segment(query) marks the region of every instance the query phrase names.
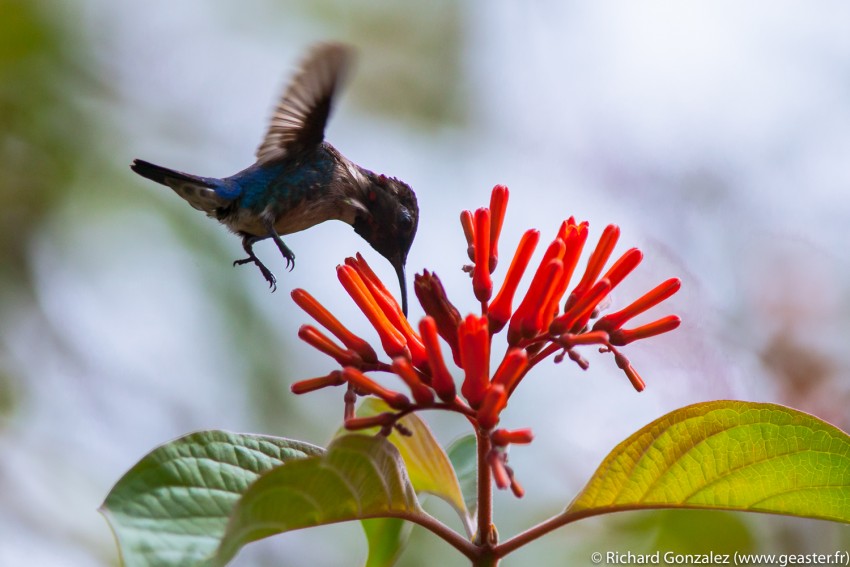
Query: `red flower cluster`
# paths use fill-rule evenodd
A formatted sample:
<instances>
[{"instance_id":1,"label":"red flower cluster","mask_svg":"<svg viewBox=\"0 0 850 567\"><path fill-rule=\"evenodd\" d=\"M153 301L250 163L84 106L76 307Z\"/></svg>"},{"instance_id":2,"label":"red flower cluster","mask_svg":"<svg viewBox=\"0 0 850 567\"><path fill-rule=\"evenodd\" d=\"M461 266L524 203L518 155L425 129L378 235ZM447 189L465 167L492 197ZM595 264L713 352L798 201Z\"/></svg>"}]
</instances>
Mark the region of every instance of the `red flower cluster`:
<instances>
[{"instance_id":1,"label":"red flower cluster","mask_svg":"<svg viewBox=\"0 0 850 567\"><path fill-rule=\"evenodd\" d=\"M480 432L487 432L493 448L487 458L498 488L510 487L519 497L523 493L506 464L506 446L532 442L532 431L495 429L510 397L529 370L552 354L557 363L567 356L585 370L589 365L574 348L598 344L600 352L610 352L637 391L643 390L644 382L617 347L673 330L681 323L679 317L671 315L632 329L622 328L628 321L671 296L681 287L678 279L669 279L621 310L599 318L600 303L642 260L642 252L632 247L602 274L620 235L616 225L606 227L578 283L566 294L588 235L588 222L576 223L572 216L562 223L553 241L549 244L517 309L512 309L516 291L539 240L539 230L528 230L522 237L502 283L494 298L492 275L498 263L498 243L508 200L508 188L498 185L492 191L490 207L461 213L461 221L472 265L464 268L470 273L474 295L481 304L481 314L463 317L449 300L437 275L426 271L415 277L414 290L426 314L414 330L396 301L359 254L336 269L340 282L375 328L390 362L381 361L372 346L352 333L307 292L298 288L291 293L295 302L336 338L337 342L312 325L301 326L299 337L337 361L342 368L324 376L293 383L292 390L296 395L329 386L347 385L345 427L351 430L380 426L386 434L399 427L398 420L408 413L423 409L443 409L464 414ZM376 395L394 410L380 415L363 418L353 417L356 395ZM507 326L508 349L494 372L490 370L492 338ZM367 374L376 371L393 373L403 381L410 395L384 387ZM444 357L438 336L448 345L454 364L464 372L459 394Z\"/></svg>"}]
</instances>

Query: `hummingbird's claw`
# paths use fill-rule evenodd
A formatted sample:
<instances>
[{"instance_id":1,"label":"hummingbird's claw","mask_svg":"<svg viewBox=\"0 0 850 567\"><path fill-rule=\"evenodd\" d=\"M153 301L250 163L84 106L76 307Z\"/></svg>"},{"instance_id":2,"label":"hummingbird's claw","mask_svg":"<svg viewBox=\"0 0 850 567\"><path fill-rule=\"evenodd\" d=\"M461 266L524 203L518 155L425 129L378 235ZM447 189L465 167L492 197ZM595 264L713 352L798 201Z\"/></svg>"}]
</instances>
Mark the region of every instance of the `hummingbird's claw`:
<instances>
[{"instance_id":1,"label":"hummingbird's claw","mask_svg":"<svg viewBox=\"0 0 850 567\"><path fill-rule=\"evenodd\" d=\"M254 255L253 256L246 258L233 261L233 266L242 265L249 263L253 263L258 267L266 281L268 282L272 292L276 291L276 279L272 272Z\"/></svg>"},{"instance_id":2,"label":"hummingbird's claw","mask_svg":"<svg viewBox=\"0 0 850 567\"><path fill-rule=\"evenodd\" d=\"M286 268L290 271L294 270L295 262L295 255L285 244L272 225L270 225L269 230L270 236L274 241L286 262Z\"/></svg>"},{"instance_id":3,"label":"hummingbird's claw","mask_svg":"<svg viewBox=\"0 0 850 567\"><path fill-rule=\"evenodd\" d=\"M257 266L266 281L267 281L272 292L276 291L276 279L272 272L265 266L253 252L253 245L258 239L255 237L245 236L243 239L243 248L248 255L248 258L238 259L233 262L234 266L252 263Z\"/></svg>"}]
</instances>

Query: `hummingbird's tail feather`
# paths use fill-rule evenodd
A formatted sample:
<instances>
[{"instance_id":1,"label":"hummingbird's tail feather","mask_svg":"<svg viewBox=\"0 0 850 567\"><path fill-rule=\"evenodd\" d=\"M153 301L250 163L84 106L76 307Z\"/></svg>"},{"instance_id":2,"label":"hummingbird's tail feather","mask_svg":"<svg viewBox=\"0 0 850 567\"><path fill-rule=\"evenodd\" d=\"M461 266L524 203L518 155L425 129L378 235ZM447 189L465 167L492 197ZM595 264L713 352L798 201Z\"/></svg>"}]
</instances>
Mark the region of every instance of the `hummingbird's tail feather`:
<instances>
[{"instance_id":1,"label":"hummingbird's tail feather","mask_svg":"<svg viewBox=\"0 0 850 567\"><path fill-rule=\"evenodd\" d=\"M212 188L213 186L209 181L200 177L167 168L139 159L135 159L130 167L136 173L148 179L167 186L171 186L174 181L178 181L197 184L205 187Z\"/></svg>"},{"instance_id":2,"label":"hummingbird's tail feather","mask_svg":"<svg viewBox=\"0 0 850 567\"><path fill-rule=\"evenodd\" d=\"M229 204L231 200L224 197L217 192L221 184L221 180L201 177L166 168L137 158L130 166L133 171L146 178L158 183L169 187L195 208L212 215L216 210Z\"/></svg>"}]
</instances>

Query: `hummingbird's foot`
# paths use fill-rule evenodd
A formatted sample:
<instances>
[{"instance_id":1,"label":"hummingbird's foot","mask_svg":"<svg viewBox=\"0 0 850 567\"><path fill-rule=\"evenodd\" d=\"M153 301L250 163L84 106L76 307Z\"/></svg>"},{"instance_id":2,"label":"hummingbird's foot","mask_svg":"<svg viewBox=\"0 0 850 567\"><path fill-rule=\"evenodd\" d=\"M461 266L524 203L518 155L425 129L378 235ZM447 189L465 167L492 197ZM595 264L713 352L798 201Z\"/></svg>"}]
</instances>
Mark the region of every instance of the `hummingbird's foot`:
<instances>
[{"instance_id":1,"label":"hummingbird's foot","mask_svg":"<svg viewBox=\"0 0 850 567\"><path fill-rule=\"evenodd\" d=\"M243 237L243 248L249 257L233 261L234 266L252 263L256 265L267 282L268 282L272 292L276 291L276 278L272 273L259 259L253 252L253 245L258 239L251 237Z\"/></svg>"},{"instance_id":2,"label":"hummingbird's foot","mask_svg":"<svg viewBox=\"0 0 850 567\"><path fill-rule=\"evenodd\" d=\"M276 278L268 268L255 256L233 261L234 266L250 263L254 263L260 270L263 276L268 283L273 292L276 291Z\"/></svg>"},{"instance_id":3,"label":"hummingbird's foot","mask_svg":"<svg viewBox=\"0 0 850 567\"><path fill-rule=\"evenodd\" d=\"M295 255L285 244L275 229L273 225L269 225L269 229L270 235L286 261L286 266L289 271L294 270L295 260Z\"/></svg>"}]
</instances>

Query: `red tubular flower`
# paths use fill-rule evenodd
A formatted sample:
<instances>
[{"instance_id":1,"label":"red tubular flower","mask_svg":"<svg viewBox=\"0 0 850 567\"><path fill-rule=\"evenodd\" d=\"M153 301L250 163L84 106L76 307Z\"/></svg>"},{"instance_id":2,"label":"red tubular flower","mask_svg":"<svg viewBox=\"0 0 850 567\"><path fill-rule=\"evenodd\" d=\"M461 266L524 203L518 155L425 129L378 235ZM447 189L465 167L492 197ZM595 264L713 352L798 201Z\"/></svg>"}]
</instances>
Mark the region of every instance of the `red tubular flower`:
<instances>
[{"instance_id":1,"label":"red tubular flower","mask_svg":"<svg viewBox=\"0 0 850 567\"><path fill-rule=\"evenodd\" d=\"M623 346L635 341L659 335L676 329L680 325L681 319L677 316L671 315L645 325L630 330L620 329L611 332L610 337L611 344L618 346Z\"/></svg>"},{"instance_id":2,"label":"red tubular flower","mask_svg":"<svg viewBox=\"0 0 850 567\"><path fill-rule=\"evenodd\" d=\"M325 376L302 380L291 384L291 392L298 395L315 391L330 386L338 386L345 383L341 370L335 370Z\"/></svg>"},{"instance_id":3,"label":"red tubular flower","mask_svg":"<svg viewBox=\"0 0 850 567\"><path fill-rule=\"evenodd\" d=\"M347 258L345 263L355 269L368 289L376 303L388 320L404 337L407 346L410 351L411 358L415 365L420 366L426 362L427 358L422 342L402 312L401 308L384 285L371 269L363 257L358 253L355 259Z\"/></svg>"},{"instance_id":4,"label":"red tubular flower","mask_svg":"<svg viewBox=\"0 0 850 567\"><path fill-rule=\"evenodd\" d=\"M399 357L393 360L391 367L393 372L403 379L411 391L413 397L417 404L425 406L431 405L434 400L434 395L431 389L424 383L408 360L405 358Z\"/></svg>"},{"instance_id":5,"label":"red tubular flower","mask_svg":"<svg viewBox=\"0 0 850 567\"><path fill-rule=\"evenodd\" d=\"M372 324L378 333L385 351L389 356L410 356L404 336L391 324L383 310L379 307L363 280L355 269L347 265L337 266L338 277L343 286Z\"/></svg>"},{"instance_id":6,"label":"red tubular flower","mask_svg":"<svg viewBox=\"0 0 850 567\"><path fill-rule=\"evenodd\" d=\"M343 349L320 331L316 328L310 325L302 325L299 329L297 336L318 350L335 359L340 365L347 366L359 366L363 362L358 355L352 351Z\"/></svg>"},{"instance_id":7,"label":"red tubular flower","mask_svg":"<svg viewBox=\"0 0 850 567\"><path fill-rule=\"evenodd\" d=\"M512 430L500 429L493 431L490 436L492 443L497 446L506 446L510 444L528 444L532 442L533 438L533 434L531 429Z\"/></svg>"},{"instance_id":8,"label":"red tubular flower","mask_svg":"<svg viewBox=\"0 0 850 567\"><path fill-rule=\"evenodd\" d=\"M506 467L503 454L497 451L490 451L487 456L487 461L493 475L494 482L499 489L505 489L509 487L511 483L511 478Z\"/></svg>"},{"instance_id":9,"label":"red tubular flower","mask_svg":"<svg viewBox=\"0 0 850 567\"><path fill-rule=\"evenodd\" d=\"M540 333L543 329L544 321L548 312L549 300L552 296L563 272L563 264L560 259L563 255L566 245L561 239L557 238L549 246L533 278L525 297L512 316L508 329L508 344L514 345L524 338L530 338Z\"/></svg>"},{"instance_id":10,"label":"red tubular flower","mask_svg":"<svg viewBox=\"0 0 850 567\"><path fill-rule=\"evenodd\" d=\"M496 269L498 261L498 240L501 232L507 205L509 194L508 188L502 185L496 185L491 193L490 208L491 220L490 231L489 270L490 274Z\"/></svg>"},{"instance_id":11,"label":"red tubular flower","mask_svg":"<svg viewBox=\"0 0 850 567\"><path fill-rule=\"evenodd\" d=\"M428 357L428 364L431 374L431 386L434 390L440 399L446 402L450 402L456 398L456 388L452 377L448 370L444 361L438 339L436 323L432 317L427 316L421 320L419 327L421 335Z\"/></svg>"},{"instance_id":12,"label":"red tubular flower","mask_svg":"<svg viewBox=\"0 0 850 567\"><path fill-rule=\"evenodd\" d=\"M471 407L475 409L479 407L489 384L489 353L490 339L486 317L478 317L470 314L462 323L459 330L459 344L462 366L465 372L465 377L461 388L461 392Z\"/></svg>"},{"instance_id":13,"label":"red tubular flower","mask_svg":"<svg viewBox=\"0 0 850 567\"><path fill-rule=\"evenodd\" d=\"M389 291L373 271L361 254L357 253L354 258L349 257L345 259L344 263L349 266L355 269L361 279L368 288L373 297L379 304L388 316L394 312L401 314L401 309L398 303Z\"/></svg>"},{"instance_id":14,"label":"red tubular flower","mask_svg":"<svg viewBox=\"0 0 850 567\"><path fill-rule=\"evenodd\" d=\"M505 388L500 384L491 384L485 394L477 413L477 419L479 424L482 429L487 430L492 429L498 423L500 414L507 404L508 394Z\"/></svg>"},{"instance_id":15,"label":"red tubular flower","mask_svg":"<svg viewBox=\"0 0 850 567\"><path fill-rule=\"evenodd\" d=\"M512 260L503 284L497 295L490 305L488 311L488 315L490 322L490 331L494 334L501 330L511 317L513 297L539 240L540 232L534 229L530 229L524 233Z\"/></svg>"},{"instance_id":16,"label":"red tubular flower","mask_svg":"<svg viewBox=\"0 0 850 567\"><path fill-rule=\"evenodd\" d=\"M616 365L622 370L623 370L629 380L635 389L639 392L643 391L645 387L645 383L638 373L631 365L627 358L620 353L611 349L614 353Z\"/></svg>"},{"instance_id":17,"label":"red tubular flower","mask_svg":"<svg viewBox=\"0 0 850 567\"><path fill-rule=\"evenodd\" d=\"M343 325L309 293L302 289L295 289L290 293L295 303L335 336L347 347L358 354L366 362L372 363L377 361L377 355L372 347L363 339L355 335Z\"/></svg>"},{"instance_id":18,"label":"red tubular flower","mask_svg":"<svg viewBox=\"0 0 850 567\"><path fill-rule=\"evenodd\" d=\"M606 345L610 342L610 338L607 332L601 331L590 331L576 334L570 333L565 333L558 338L558 343L565 348L569 349L575 346L592 345L597 344Z\"/></svg>"},{"instance_id":19,"label":"red tubular flower","mask_svg":"<svg viewBox=\"0 0 850 567\"><path fill-rule=\"evenodd\" d=\"M436 274L425 271L421 274L414 275L414 291L426 314L432 317L436 324L439 335L447 342L451 349L456 366L462 367L458 343L458 330L462 320L460 313L457 309L448 299L442 284Z\"/></svg>"},{"instance_id":20,"label":"red tubular flower","mask_svg":"<svg viewBox=\"0 0 850 567\"><path fill-rule=\"evenodd\" d=\"M396 415L390 412L385 412L374 416L358 417L351 417L345 420L344 423L345 428L352 431L366 429L374 427L383 427L391 425L396 421Z\"/></svg>"},{"instance_id":21,"label":"red tubular flower","mask_svg":"<svg viewBox=\"0 0 850 567\"><path fill-rule=\"evenodd\" d=\"M523 376L528 366L528 354L525 349L515 348L510 348L502 362L494 374L492 381L494 385L498 384L503 385L509 396L511 394Z\"/></svg>"},{"instance_id":22,"label":"red tubular flower","mask_svg":"<svg viewBox=\"0 0 850 567\"><path fill-rule=\"evenodd\" d=\"M611 288L610 282L606 279L603 279L598 282L562 315L554 319L549 328L550 332L554 334L559 335L566 331L576 329L581 329L599 302L607 296Z\"/></svg>"},{"instance_id":23,"label":"red tubular flower","mask_svg":"<svg viewBox=\"0 0 850 567\"><path fill-rule=\"evenodd\" d=\"M475 243L475 236L474 221L472 212L467 210L461 211L460 219L464 234L468 245L467 252L470 261L475 261L475 253L474 249Z\"/></svg>"},{"instance_id":24,"label":"red tubular flower","mask_svg":"<svg viewBox=\"0 0 850 567\"><path fill-rule=\"evenodd\" d=\"M590 365L578 350L598 344L600 352L610 352L637 392L644 389L645 383L618 347L676 329L682 321L674 314L631 329L622 328L628 321L676 293L682 284L677 278L669 279L626 307L599 319L591 328L590 321L597 316L602 301L641 263L643 255L636 247L626 251L605 271L621 232L615 224L606 227L591 255L581 278L564 301L588 237L588 222L577 223L572 216L563 223L547 248L517 309L513 309L514 297L541 235L536 229L523 233L500 288L493 298L491 274L498 264L498 244L509 196L507 188L498 185L492 191L489 207L461 213L461 222L473 266L463 268L471 273L473 291L481 307L481 315L469 314L465 319L449 300L437 275L426 271L414 277L414 290L426 314L416 327L407 320L393 296L359 254L336 269L341 283L377 331L385 352L391 357L391 363L382 362L373 348L346 328L305 290L294 290L292 295L295 302L343 344L344 348L313 326L303 325L298 336L338 361L342 368L325 376L300 381L291 386L295 394L346 383L345 424L349 430L379 426L385 436L395 430L406 433L397 420L406 413L435 408L457 412L470 419L480 435L487 431L491 448L485 458L498 488L510 488L518 498L525 494L507 463L506 446L532 442L533 436L529 429L495 430L509 399L530 369L550 356L557 363L569 358L585 370ZM394 411L365 418L353 417L357 395L373 395L385 400ZM410 390L410 396L383 387L363 371L388 371L398 376ZM507 327L507 351L493 375L490 371L490 352L493 335ZM446 363L438 336L448 344L455 362L464 372L460 395Z\"/></svg>"},{"instance_id":25,"label":"red tubular flower","mask_svg":"<svg viewBox=\"0 0 850 567\"><path fill-rule=\"evenodd\" d=\"M554 287L547 314L548 321L544 325L548 325L558 312L558 306L568 287L578 262L588 235L588 222L576 224L575 219L571 217L562 223L559 229L557 237L565 243L565 247L560 259L563 264L563 270L560 279Z\"/></svg>"},{"instance_id":26,"label":"red tubular flower","mask_svg":"<svg viewBox=\"0 0 850 567\"><path fill-rule=\"evenodd\" d=\"M607 315L598 320L592 329L597 330L602 330L610 332L619 328L629 320L654 306L668 298L677 292L681 286L681 281L677 278L671 278L660 284L620 311Z\"/></svg>"},{"instance_id":27,"label":"red tubular flower","mask_svg":"<svg viewBox=\"0 0 850 567\"><path fill-rule=\"evenodd\" d=\"M475 227L474 265L472 276L473 290L477 299L483 303L489 300L492 293L492 284L489 267L490 259L490 211L485 208L480 208L475 211L474 219Z\"/></svg>"},{"instance_id":28,"label":"red tubular flower","mask_svg":"<svg viewBox=\"0 0 850 567\"><path fill-rule=\"evenodd\" d=\"M408 398L404 394L387 389L382 386L355 368L351 367L345 367L342 371L343 378L362 392L380 397L391 407L398 410L403 410L408 408L411 404Z\"/></svg>"},{"instance_id":29,"label":"red tubular flower","mask_svg":"<svg viewBox=\"0 0 850 567\"><path fill-rule=\"evenodd\" d=\"M565 311L568 309L586 293L589 288L593 285L611 254L619 238L620 230L618 226L612 224L607 226L602 235L594 251L588 261L585 272L579 283L570 294L565 307Z\"/></svg>"},{"instance_id":30,"label":"red tubular flower","mask_svg":"<svg viewBox=\"0 0 850 567\"><path fill-rule=\"evenodd\" d=\"M634 270L641 261L643 257L642 252L636 248L631 248L617 260L603 277L603 279L608 279L611 283L612 289L618 285L629 273Z\"/></svg>"}]
</instances>

